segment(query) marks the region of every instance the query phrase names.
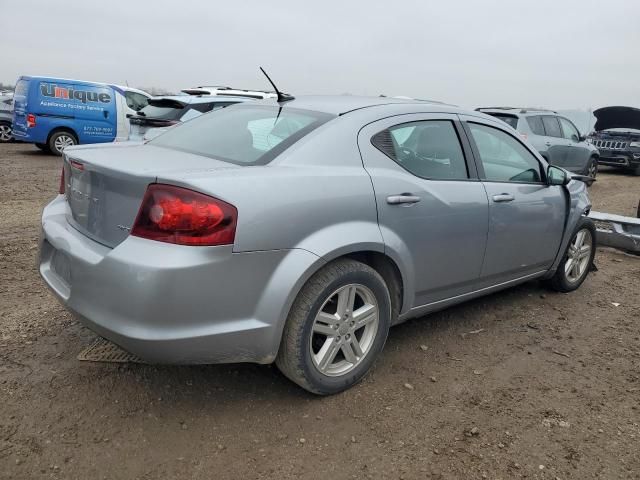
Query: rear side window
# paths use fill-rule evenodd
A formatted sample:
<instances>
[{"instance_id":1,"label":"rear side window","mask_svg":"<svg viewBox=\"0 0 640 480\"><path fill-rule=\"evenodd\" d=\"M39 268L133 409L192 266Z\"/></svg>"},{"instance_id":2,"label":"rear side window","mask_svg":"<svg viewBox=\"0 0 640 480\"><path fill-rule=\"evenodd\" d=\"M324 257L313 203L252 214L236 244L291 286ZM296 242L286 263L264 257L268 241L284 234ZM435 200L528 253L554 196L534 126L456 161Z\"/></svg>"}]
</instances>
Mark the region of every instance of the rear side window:
<instances>
[{"instance_id":1,"label":"rear side window","mask_svg":"<svg viewBox=\"0 0 640 480\"><path fill-rule=\"evenodd\" d=\"M563 136L557 118L552 116L543 116L542 119L546 135L547 136L562 138Z\"/></svg>"},{"instance_id":2,"label":"rear side window","mask_svg":"<svg viewBox=\"0 0 640 480\"><path fill-rule=\"evenodd\" d=\"M544 136L545 132L541 116L531 116L526 118L529 126L532 132L536 135Z\"/></svg>"},{"instance_id":3,"label":"rear side window","mask_svg":"<svg viewBox=\"0 0 640 480\"><path fill-rule=\"evenodd\" d=\"M515 129L517 129L518 121L518 117L510 115L502 114L493 114L493 113L489 115L491 115L496 118L506 123L510 126Z\"/></svg>"},{"instance_id":4,"label":"rear side window","mask_svg":"<svg viewBox=\"0 0 640 480\"><path fill-rule=\"evenodd\" d=\"M398 125L382 131L375 135L371 141L374 146L412 174L422 178L438 180L467 179L468 173L462 148L457 134L452 122L448 121L433 120L407 123Z\"/></svg>"},{"instance_id":5,"label":"rear side window","mask_svg":"<svg viewBox=\"0 0 640 480\"><path fill-rule=\"evenodd\" d=\"M517 140L501 130L484 125L469 123L469 127L480 156L484 171L484 180L500 182L535 183L541 182L541 166L537 159Z\"/></svg>"},{"instance_id":6,"label":"rear side window","mask_svg":"<svg viewBox=\"0 0 640 480\"><path fill-rule=\"evenodd\" d=\"M153 145L205 156L240 165L260 165L268 163L290 146L309 133L335 116L329 114L313 111L283 107L238 105L228 108L221 108L168 131L150 142Z\"/></svg>"}]
</instances>

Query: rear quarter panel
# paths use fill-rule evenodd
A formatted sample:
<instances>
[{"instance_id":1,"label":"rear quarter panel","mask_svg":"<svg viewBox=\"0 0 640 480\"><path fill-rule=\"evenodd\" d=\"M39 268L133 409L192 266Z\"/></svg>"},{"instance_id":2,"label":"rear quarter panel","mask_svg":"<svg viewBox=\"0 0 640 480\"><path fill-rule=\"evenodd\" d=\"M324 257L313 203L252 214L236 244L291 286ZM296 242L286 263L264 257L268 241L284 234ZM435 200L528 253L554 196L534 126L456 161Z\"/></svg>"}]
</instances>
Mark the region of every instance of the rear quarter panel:
<instances>
[{"instance_id":1,"label":"rear quarter panel","mask_svg":"<svg viewBox=\"0 0 640 480\"><path fill-rule=\"evenodd\" d=\"M354 250L371 249L382 252L384 248L377 220L377 211L371 181L362 164L357 144L357 128L336 118L289 148L275 161L265 166L219 169L213 170L209 173L199 171L165 179L174 183L178 182L232 203L238 210L238 223L234 251L241 252L276 249L302 248L328 259Z\"/></svg>"}]
</instances>

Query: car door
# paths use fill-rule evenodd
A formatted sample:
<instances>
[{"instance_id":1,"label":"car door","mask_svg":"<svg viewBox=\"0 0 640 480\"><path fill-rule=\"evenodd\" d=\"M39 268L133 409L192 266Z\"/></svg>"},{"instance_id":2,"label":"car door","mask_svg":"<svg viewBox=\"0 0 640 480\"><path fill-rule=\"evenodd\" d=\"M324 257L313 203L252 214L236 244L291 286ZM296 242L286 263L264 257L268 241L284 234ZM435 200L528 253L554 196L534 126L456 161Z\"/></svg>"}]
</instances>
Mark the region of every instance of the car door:
<instances>
[{"instance_id":1,"label":"car door","mask_svg":"<svg viewBox=\"0 0 640 480\"><path fill-rule=\"evenodd\" d=\"M564 167L572 171L587 174L588 170L587 165L590 159L591 152L586 143L580 141L580 135L577 129L572 122L567 119L562 117L557 117L561 125L564 137L569 147L567 156L566 167Z\"/></svg>"},{"instance_id":2,"label":"car door","mask_svg":"<svg viewBox=\"0 0 640 480\"><path fill-rule=\"evenodd\" d=\"M396 116L369 124L360 131L358 141L364 165L372 180L377 204L379 224L386 247L402 258L407 271L413 270L410 281L414 295L411 307L417 307L471 291L480 275L486 243L488 214L488 200L483 187L478 178L468 145L464 148L460 140L462 129L455 115L412 114Z\"/></svg>"},{"instance_id":3,"label":"car door","mask_svg":"<svg viewBox=\"0 0 640 480\"><path fill-rule=\"evenodd\" d=\"M539 273L549 268L555 259L563 235L568 199L562 186L547 186L545 164L517 138L497 125L481 124L469 116L465 126L476 160L476 166L489 200L489 226L486 253L481 275L483 286L493 285Z\"/></svg>"},{"instance_id":4,"label":"car door","mask_svg":"<svg viewBox=\"0 0 640 480\"><path fill-rule=\"evenodd\" d=\"M557 117L550 115L541 115L545 133L544 144L547 151L548 160L550 164L565 168L567 165L569 149L569 145L564 137Z\"/></svg>"}]
</instances>

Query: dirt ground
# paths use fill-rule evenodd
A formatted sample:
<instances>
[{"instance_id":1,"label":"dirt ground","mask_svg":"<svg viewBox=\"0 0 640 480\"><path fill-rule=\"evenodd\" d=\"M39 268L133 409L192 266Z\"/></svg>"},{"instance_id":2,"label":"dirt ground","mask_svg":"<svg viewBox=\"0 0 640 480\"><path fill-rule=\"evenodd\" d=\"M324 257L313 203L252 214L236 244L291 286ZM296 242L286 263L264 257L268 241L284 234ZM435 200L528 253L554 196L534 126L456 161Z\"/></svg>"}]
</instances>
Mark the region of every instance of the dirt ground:
<instances>
[{"instance_id":1,"label":"dirt ground","mask_svg":"<svg viewBox=\"0 0 640 480\"><path fill-rule=\"evenodd\" d=\"M274 367L250 365L178 367L80 362L75 356L95 338L56 302L35 270L40 210L58 191L60 161L26 144L0 145L0 479L159 479L348 478L537 479L640 478L640 258L601 248L595 260L599 269L573 294L554 294L534 282L393 328L384 352L371 374L361 384L343 394L327 398L313 397L287 381ZM603 170L591 191L595 210L634 215L640 196L640 178Z\"/></svg>"}]
</instances>

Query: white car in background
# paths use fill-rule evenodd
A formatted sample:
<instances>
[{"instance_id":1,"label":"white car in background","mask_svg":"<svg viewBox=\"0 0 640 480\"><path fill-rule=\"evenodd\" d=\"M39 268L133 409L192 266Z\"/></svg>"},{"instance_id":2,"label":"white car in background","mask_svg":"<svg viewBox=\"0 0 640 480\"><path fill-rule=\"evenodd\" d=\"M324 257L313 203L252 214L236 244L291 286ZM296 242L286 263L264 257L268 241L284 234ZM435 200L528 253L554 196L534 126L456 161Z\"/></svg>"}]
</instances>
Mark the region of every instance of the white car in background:
<instances>
[{"instance_id":1,"label":"white car in background","mask_svg":"<svg viewBox=\"0 0 640 480\"><path fill-rule=\"evenodd\" d=\"M0 143L9 143L12 139L12 125L13 103L13 93L0 95Z\"/></svg>"},{"instance_id":2,"label":"white car in background","mask_svg":"<svg viewBox=\"0 0 640 480\"><path fill-rule=\"evenodd\" d=\"M255 90L235 89L227 86L198 86L180 90L184 93L191 95L205 95L228 96L251 98L256 99L277 98L277 94L274 92Z\"/></svg>"},{"instance_id":3,"label":"white car in background","mask_svg":"<svg viewBox=\"0 0 640 480\"><path fill-rule=\"evenodd\" d=\"M237 103L249 101L247 97L235 97L227 96L223 97L206 95L178 95L176 96L160 96L149 99L146 106L134 114L128 115L130 124L129 135L129 141L142 141L150 140L175 125L199 116L205 113Z\"/></svg>"}]
</instances>

